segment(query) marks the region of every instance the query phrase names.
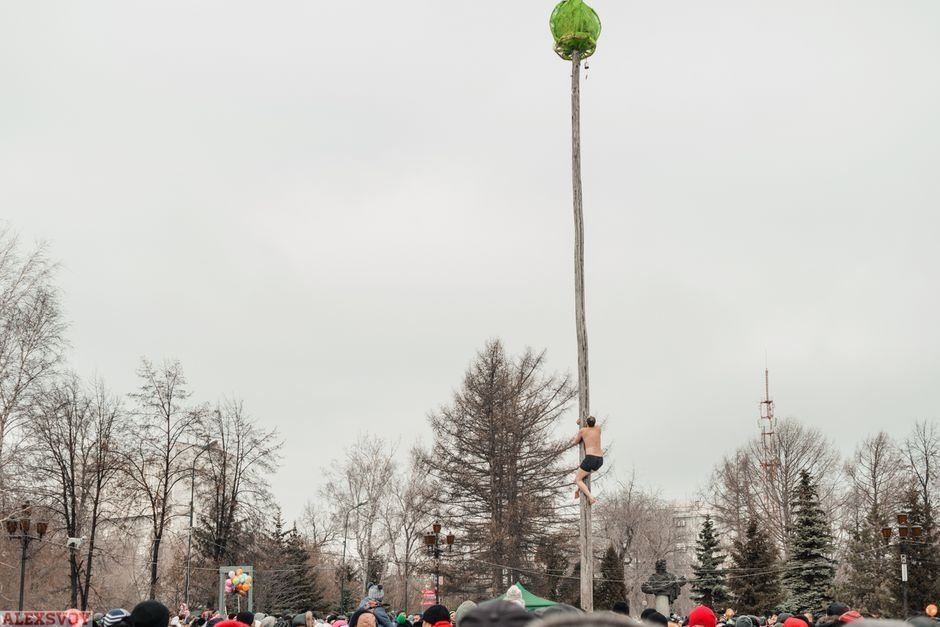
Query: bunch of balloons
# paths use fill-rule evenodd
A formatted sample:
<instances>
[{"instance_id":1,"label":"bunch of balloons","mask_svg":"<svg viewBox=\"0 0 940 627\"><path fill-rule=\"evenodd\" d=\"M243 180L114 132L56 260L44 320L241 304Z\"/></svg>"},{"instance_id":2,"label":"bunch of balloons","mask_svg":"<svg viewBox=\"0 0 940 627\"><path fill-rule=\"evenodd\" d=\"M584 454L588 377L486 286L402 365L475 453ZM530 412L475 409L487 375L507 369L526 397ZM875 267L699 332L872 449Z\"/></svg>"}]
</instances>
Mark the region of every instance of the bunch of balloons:
<instances>
[{"instance_id":1,"label":"bunch of balloons","mask_svg":"<svg viewBox=\"0 0 940 627\"><path fill-rule=\"evenodd\" d=\"M245 597L252 586L252 577L240 568L233 571L229 571L228 576L225 582L225 591L229 594L235 593Z\"/></svg>"}]
</instances>

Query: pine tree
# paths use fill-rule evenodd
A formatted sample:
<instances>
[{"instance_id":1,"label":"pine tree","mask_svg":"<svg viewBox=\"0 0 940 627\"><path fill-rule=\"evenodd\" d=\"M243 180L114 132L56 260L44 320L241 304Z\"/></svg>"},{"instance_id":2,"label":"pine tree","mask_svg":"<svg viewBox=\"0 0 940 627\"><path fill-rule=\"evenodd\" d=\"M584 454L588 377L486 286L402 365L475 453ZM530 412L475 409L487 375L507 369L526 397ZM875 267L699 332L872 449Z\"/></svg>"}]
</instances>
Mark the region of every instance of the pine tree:
<instances>
[{"instance_id":1,"label":"pine tree","mask_svg":"<svg viewBox=\"0 0 940 627\"><path fill-rule=\"evenodd\" d=\"M764 615L778 605L782 598L782 593L780 585L778 553L766 530L760 527L757 518L750 518L744 538L734 541L731 553L732 572L729 577L728 581L734 602L734 608L740 614Z\"/></svg>"},{"instance_id":2,"label":"pine tree","mask_svg":"<svg viewBox=\"0 0 940 627\"><path fill-rule=\"evenodd\" d=\"M566 550L567 543L564 535L541 542L536 550L535 559L535 569L538 574L531 579L531 589L537 595L550 599L561 599L563 594L565 578L570 566L569 558L571 554L570 548Z\"/></svg>"},{"instance_id":3,"label":"pine tree","mask_svg":"<svg viewBox=\"0 0 940 627\"><path fill-rule=\"evenodd\" d=\"M697 564L693 566L694 578L691 585L693 599L700 604L716 609L724 608L728 601L728 590L725 583L725 574L722 566L726 558L720 551L719 539L713 521L707 514L697 541L696 552Z\"/></svg>"},{"instance_id":4,"label":"pine tree","mask_svg":"<svg viewBox=\"0 0 940 627\"><path fill-rule=\"evenodd\" d=\"M624 575L621 557L611 544L605 553L600 566L600 579L594 587L594 606L596 610L610 610L616 602L626 600L626 588L624 582Z\"/></svg>"},{"instance_id":5,"label":"pine tree","mask_svg":"<svg viewBox=\"0 0 940 627\"><path fill-rule=\"evenodd\" d=\"M898 598L894 589L896 576L893 563L888 558L880 524L874 524L867 518L859 528L851 531L845 557L846 567L846 580L839 590L839 598L866 616L895 616L899 610Z\"/></svg>"},{"instance_id":6,"label":"pine tree","mask_svg":"<svg viewBox=\"0 0 940 627\"><path fill-rule=\"evenodd\" d=\"M284 529L284 523L281 510L277 508L269 530L265 533L262 541L264 553L262 560L257 565L260 570L268 571L263 574L254 578L254 600L257 607L263 607L273 611L278 611L290 609L286 603L287 597L284 584L285 574L282 561L285 553L285 538L287 533Z\"/></svg>"},{"instance_id":7,"label":"pine tree","mask_svg":"<svg viewBox=\"0 0 940 627\"><path fill-rule=\"evenodd\" d=\"M295 525L285 536L284 543L283 563L284 577L282 581L284 596L284 602L286 607L300 612L309 610L322 611L325 607L323 596L316 579L310 561L310 555L307 549L305 538L299 533Z\"/></svg>"},{"instance_id":8,"label":"pine tree","mask_svg":"<svg viewBox=\"0 0 940 627\"><path fill-rule=\"evenodd\" d=\"M909 540L906 545L909 562L909 589L909 612L916 613L923 610L928 604L937 602L937 586L940 581L940 554L938 554L936 540L937 532L931 509L925 507L918 491L914 488L905 497L902 510L908 513L911 525L920 525L923 531L919 538ZM894 582L896 594L901 595L899 552L895 551L887 569L890 577Z\"/></svg>"},{"instance_id":9,"label":"pine tree","mask_svg":"<svg viewBox=\"0 0 940 627\"><path fill-rule=\"evenodd\" d=\"M786 603L787 609L794 611L808 611L819 613L825 609L830 598L835 572L835 564L831 558L833 541L830 527L820 506L816 488L808 471L803 470L794 497L796 516L794 526L789 535L789 556L787 561L784 582L788 597Z\"/></svg>"},{"instance_id":10,"label":"pine tree","mask_svg":"<svg viewBox=\"0 0 940 627\"><path fill-rule=\"evenodd\" d=\"M580 560L577 560L574 565L573 571L562 583L560 587L560 593L559 600L575 607L580 607L580 579L581 567Z\"/></svg>"}]
</instances>

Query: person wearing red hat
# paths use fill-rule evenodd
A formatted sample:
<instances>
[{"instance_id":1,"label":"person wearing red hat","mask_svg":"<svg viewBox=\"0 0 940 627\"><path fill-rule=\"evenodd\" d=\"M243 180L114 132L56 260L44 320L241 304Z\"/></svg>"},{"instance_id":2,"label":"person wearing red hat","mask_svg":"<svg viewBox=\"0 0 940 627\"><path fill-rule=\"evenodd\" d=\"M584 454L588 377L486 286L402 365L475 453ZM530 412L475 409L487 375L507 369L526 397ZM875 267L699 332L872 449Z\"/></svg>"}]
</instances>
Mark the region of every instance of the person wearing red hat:
<instances>
[{"instance_id":1,"label":"person wearing red hat","mask_svg":"<svg viewBox=\"0 0 940 627\"><path fill-rule=\"evenodd\" d=\"M689 618L688 627L716 627L717 619L713 611L706 606L698 606L691 611Z\"/></svg>"}]
</instances>

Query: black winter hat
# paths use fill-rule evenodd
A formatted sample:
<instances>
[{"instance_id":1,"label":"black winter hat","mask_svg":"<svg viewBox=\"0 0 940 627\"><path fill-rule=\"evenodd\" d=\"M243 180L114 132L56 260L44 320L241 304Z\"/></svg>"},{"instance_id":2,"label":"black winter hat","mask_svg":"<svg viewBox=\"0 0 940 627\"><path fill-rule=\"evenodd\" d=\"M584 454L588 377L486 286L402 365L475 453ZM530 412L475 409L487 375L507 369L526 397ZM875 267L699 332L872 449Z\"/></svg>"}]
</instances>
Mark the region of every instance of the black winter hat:
<instances>
[{"instance_id":1,"label":"black winter hat","mask_svg":"<svg viewBox=\"0 0 940 627\"><path fill-rule=\"evenodd\" d=\"M614 613L629 615L629 604L625 601L621 600L614 603L611 609Z\"/></svg>"},{"instance_id":2,"label":"black winter hat","mask_svg":"<svg viewBox=\"0 0 940 627\"><path fill-rule=\"evenodd\" d=\"M426 609L422 616L422 621L426 622L432 625L438 622L445 621L450 621L450 611L443 605L433 605Z\"/></svg>"},{"instance_id":3,"label":"black winter hat","mask_svg":"<svg viewBox=\"0 0 940 627\"><path fill-rule=\"evenodd\" d=\"M254 614L249 611L242 611L237 614L235 620L243 624L248 626L252 626L254 622Z\"/></svg>"},{"instance_id":4,"label":"black winter hat","mask_svg":"<svg viewBox=\"0 0 940 627\"><path fill-rule=\"evenodd\" d=\"M666 616L659 612L655 610L647 616L644 620L651 624L659 624L668 627L669 622Z\"/></svg>"},{"instance_id":5,"label":"black winter hat","mask_svg":"<svg viewBox=\"0 0 940 627\"><path fill-rule=\"evenodd\" d=\"M535 620L535 616L521 607L516 603L508 601L495 601L481 604L462 617L459 627L522 627Z\"/></svg>"},{"instance_id":6,"label":"black winter hat","mask_svg":"<svg viewBox=\"0 0 940 627\"><path fill-rule=\"evenodd\" d=\"M828 607L827 612L827 616L840 616L844 614L850 610L850 609L846 604L838 602L832 602Z\"/></svg>"},{"instance_id":7,"label":"black winter hat","mask_svg":"<svg viewBox=\"0 0 940 627\"><path fill-rule=\"evenodd\" d=\"M135 627L168 627L170 615L168 608L158 601L149 600L140 603L133 609L130 616L130 620Z\"/></svg>"}]
</instances>

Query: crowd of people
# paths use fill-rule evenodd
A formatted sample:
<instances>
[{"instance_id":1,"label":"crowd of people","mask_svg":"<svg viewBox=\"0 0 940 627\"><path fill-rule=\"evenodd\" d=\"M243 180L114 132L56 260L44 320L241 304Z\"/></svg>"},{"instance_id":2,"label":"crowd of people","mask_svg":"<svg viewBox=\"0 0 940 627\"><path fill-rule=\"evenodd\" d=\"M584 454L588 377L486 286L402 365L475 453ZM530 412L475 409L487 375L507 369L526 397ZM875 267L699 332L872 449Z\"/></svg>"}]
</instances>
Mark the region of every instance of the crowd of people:
<instances>
[{"instance_id":1,"label":"crowd of people","mask_svg":"<svg viewBox=\"0 0 940 627\"><path fill-rule=\"evenodd\" d=\"M765 616L735 615L730 609L719 617L707 606L696 607L688 616L665 615L651 608L643 610L638 619L632 618L626 602L617 602L610 610L586 614L568 606L560 605L537 614L527 610L519 589L512 585L502 599L478 604L472 601L464 601L453 611L440 604L429 607L421 614L390 613L384 601L381 586L371 586L368 594L350 615L333 614L318 616L311 610L301 614L269 615L244 611L226 616L212 610L191 614L185 606L173 617L167 607L156 601L144 601L131 610L115 609L93 616L94 627L544 627L562 627L566 625L626 625L632 627L841 627L854 623L853 627L869 627L879 622L887 625L890 621L872 621L842 603L831 603L824 614L817 617L809 613L795 615L787 612L774 612ZM907 625L917 627L940 627L940 622L928 616L910 618Z\"/></svg>"}]
</instances>

